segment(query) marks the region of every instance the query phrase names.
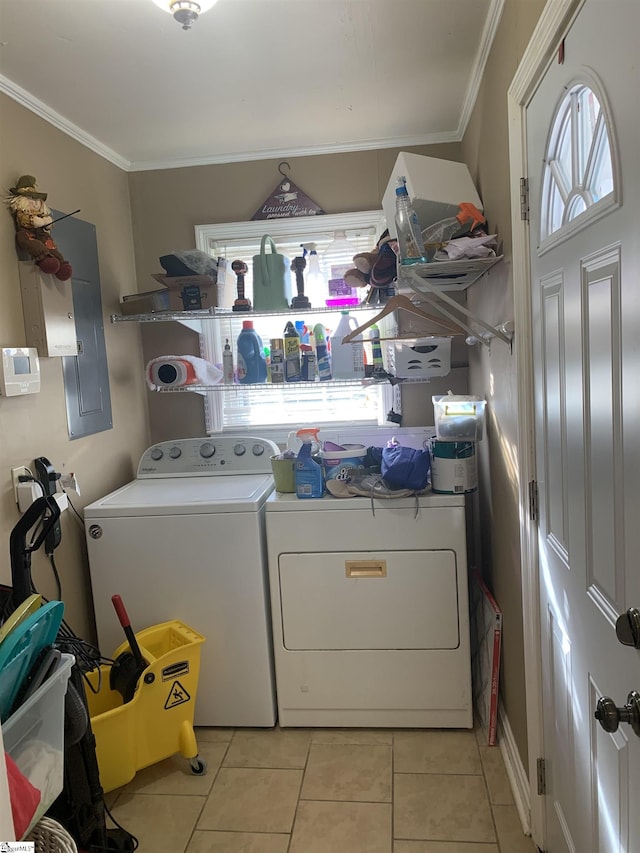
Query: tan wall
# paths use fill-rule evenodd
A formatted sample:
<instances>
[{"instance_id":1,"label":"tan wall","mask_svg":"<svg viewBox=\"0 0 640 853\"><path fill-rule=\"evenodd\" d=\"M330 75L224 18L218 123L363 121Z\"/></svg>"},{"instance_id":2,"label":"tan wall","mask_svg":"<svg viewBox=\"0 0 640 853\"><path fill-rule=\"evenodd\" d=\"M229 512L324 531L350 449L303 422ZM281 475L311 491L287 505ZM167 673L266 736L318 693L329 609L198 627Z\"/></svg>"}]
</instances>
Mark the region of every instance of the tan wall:
<instances>
[{"instance_id":1,"label":"tan wall","mask_svg":"<svg viewBox=\"0 0 640 853\"><path fill-rule=\"evenodd\" d=\"M139 330L134 324L111 325L108 314L116 312L120 295L134 289L135 273L127 175L4 95L0 94L0 124L3 128L0 159L0 182L3 198L22 174L35 174L40 188L48 193L48 203L60 211L81 210L79 217L96 225L114 428L90 437L68 440L61 358L41 358L42 391L24 398L0 398L0 543L0 582L10 583L9 536L19 517L11 485L10 468L19 465L32 466L34 457L47 456L59 471L74 472L80 481L81 497L70 494L77 509L131 479L148 436ZM93 640L93 621L84 531L69 509L62 516L63 539L54 556L62 583L68 621L78 635ZM12 218L8 210L0 218L0 257L3 273L0 279L0 346L25 346L25 334ZM37 588L49 598L57 597L49 563L40 549L33 557L33 576Z\"/></svg>"},{"instance_id":2,"label":"tan wall","mask_svg":"<svg viewBox=\"0 0 640 853\"><path fill-rule=\"evenodd\" d=\"M249 220L281 180L278 170L279 159L134 173L129 176L139 291L153 288L152 273L161 271L157 258L175 249L183 249L195 246L194 226L198 225ZM328 214L381 209L382 198L400 148L376 151L289 158L291 180ZM455 143L402 149L444 159L460 161L460 144Z\"/></svg>"},{"instance_id":3,"label":"tan wall","mask_svg":"<svg viewBox=\"0 0 640 853\"><path fill-rule=\"evenodd\" d=\"M487 437L479 446L480 516L483 573L504 613L501 697L523 764L528 765L522 618L517 456L517 416L518 394L515 358L501 341L493 340L490 352L479 346L470 352L470 391L486 397L488 404ZM507 0L500 25L490 55L474 110L462 144L463 158L470 169L487 212L491 229L496 229L503 242L505 260L468 291L468 307L495 326L514 317L511 268L511 220L508 154L507 91L532 32L545 4L543 0Z\"/></svg>"}]
</instances>

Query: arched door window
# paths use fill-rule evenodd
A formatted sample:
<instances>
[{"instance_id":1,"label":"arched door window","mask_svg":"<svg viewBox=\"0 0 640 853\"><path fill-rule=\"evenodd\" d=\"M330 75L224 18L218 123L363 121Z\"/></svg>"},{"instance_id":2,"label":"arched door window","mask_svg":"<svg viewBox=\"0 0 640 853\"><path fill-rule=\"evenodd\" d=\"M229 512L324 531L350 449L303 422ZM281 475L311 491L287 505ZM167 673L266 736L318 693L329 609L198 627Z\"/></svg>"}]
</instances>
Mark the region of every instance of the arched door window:
<instances>
[{"instance_id":1,"label":"arched door window","mask_svg":"<svg viewBox=\"0 0 640 853\"><path fill-rule=\"evenodd\" d=\"M542 241L559 231L596 205L607 206L607 202L613 200L615 191L611 138L608 122L600 100L591 88L581 82L571 87L560 104L551 129L545 162L541 200L542 207L540 221Z\"/></svg>"}]
</instances>

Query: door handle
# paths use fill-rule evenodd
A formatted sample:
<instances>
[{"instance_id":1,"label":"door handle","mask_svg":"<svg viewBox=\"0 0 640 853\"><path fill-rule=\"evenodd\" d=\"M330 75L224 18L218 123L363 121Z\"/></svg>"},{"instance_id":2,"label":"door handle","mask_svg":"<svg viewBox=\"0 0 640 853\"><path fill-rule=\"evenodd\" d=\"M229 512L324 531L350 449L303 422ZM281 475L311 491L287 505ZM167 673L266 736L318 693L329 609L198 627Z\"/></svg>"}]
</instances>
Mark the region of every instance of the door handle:
<instances>
[{"instance_id":1,"label":"door handle","mask_svg":"<svg viewBox=\"0 0 640 853\"><path fill-rule=\"evenodd\" d=\"M640 610L632 607L618 617L615 628L617 637L620 643L627 646L631 646L636 649L640 649Z\"/></svg>"},{"instance_id":2,"label":"door handle","mask_svg":"<svg viewBox=\"0 0 640 853\"><path fill-rule=\"evenodd\" d=\"M598 700L596 710L594 715L604 730L610 733L615 732L621 722L630 724L635 734L640 738L640 694L636 691L631 691L628 695L627 700L627 704L620 708L616 706L614 701L609 697L602 697Z\"/></svg>"}]
</instances>

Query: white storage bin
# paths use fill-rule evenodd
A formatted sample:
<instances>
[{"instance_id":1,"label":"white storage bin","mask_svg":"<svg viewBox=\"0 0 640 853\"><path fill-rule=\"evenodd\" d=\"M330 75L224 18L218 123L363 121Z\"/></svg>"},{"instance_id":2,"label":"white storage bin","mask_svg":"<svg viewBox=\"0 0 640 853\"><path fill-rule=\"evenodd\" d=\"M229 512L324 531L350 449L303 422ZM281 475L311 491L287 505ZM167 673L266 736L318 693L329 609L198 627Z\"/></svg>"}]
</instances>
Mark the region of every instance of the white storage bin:
<instances>
[{"instance_id":1,"label":"white storage bin","mask_svg":"<svg viewBox=\"0 0 640 853\"><path fill-rule=\"evenodd\" d=\"M392 375L399 378L414 379L426 379L445 376L451 371L451 337L427 337L408 340L399 340L387 343L387 347L383 352L383 358L385 370Z\"/></svg>"},{"instance_id":2,"label":"white storage bin","mask_svg":"<svg viewBox=\"0 0 640 853\"><path fill-rule=\"evenodd\" d=\"M64 751L64 700L71 669L75 660L72 654L63 654L55 671L33 694L1 727L5 751L9 754L21 772L41 793L41 800L29 828L37 822L61 792L63 787Z\"/></svg>"},{"instance_id":3,"label":"white storage bin","mask_svg":"<svg viewBox=\"0 0 640 853\"><path fill-rule=\"evenodd\" d=\"M462 202L471 202L482 212L483 206L472 179L468 168L465 164L411 153L400 152L397 158L382 200L382 204L390 235L396 237L395 218L395 192L397 176L406 176L406 185L408 193L422 229L443 219L458 214L458 205Z\"/></svg>"},{"instance_id":4,"label":"white storage bin","mask_svg":"<svg viewBox=\"0 0 640 853\"><path fill-rule=\"evenodd\" d=\"M432 396L437 440L443 441L460 442L477 441L482 439L484 425L486 401L479 397L447 394L447 395Z\"/></svg>"}]
</instances>

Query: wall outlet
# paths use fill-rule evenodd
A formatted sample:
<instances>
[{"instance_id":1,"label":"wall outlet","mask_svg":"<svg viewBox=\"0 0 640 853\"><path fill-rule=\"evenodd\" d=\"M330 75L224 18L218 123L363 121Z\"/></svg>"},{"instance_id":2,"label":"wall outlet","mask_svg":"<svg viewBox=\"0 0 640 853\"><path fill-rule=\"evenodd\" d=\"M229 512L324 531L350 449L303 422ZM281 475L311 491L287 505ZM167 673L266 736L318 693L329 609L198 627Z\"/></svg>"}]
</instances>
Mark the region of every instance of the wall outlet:
<instances>
[{"instance_id":1,"label":"wall outlet","mask_svg":"<svg viewBox=\"0 0 640 853\"><path fill-rule=\"evenodd\" d=\"M11 474L13 487L14 497L16 504L18 504L18 494L17 489L19 482L19 476L24 476L26 477L30 476L29 472L25 466L18 466L20 467L11 468Z\"/></svg>"}]
</instances>

